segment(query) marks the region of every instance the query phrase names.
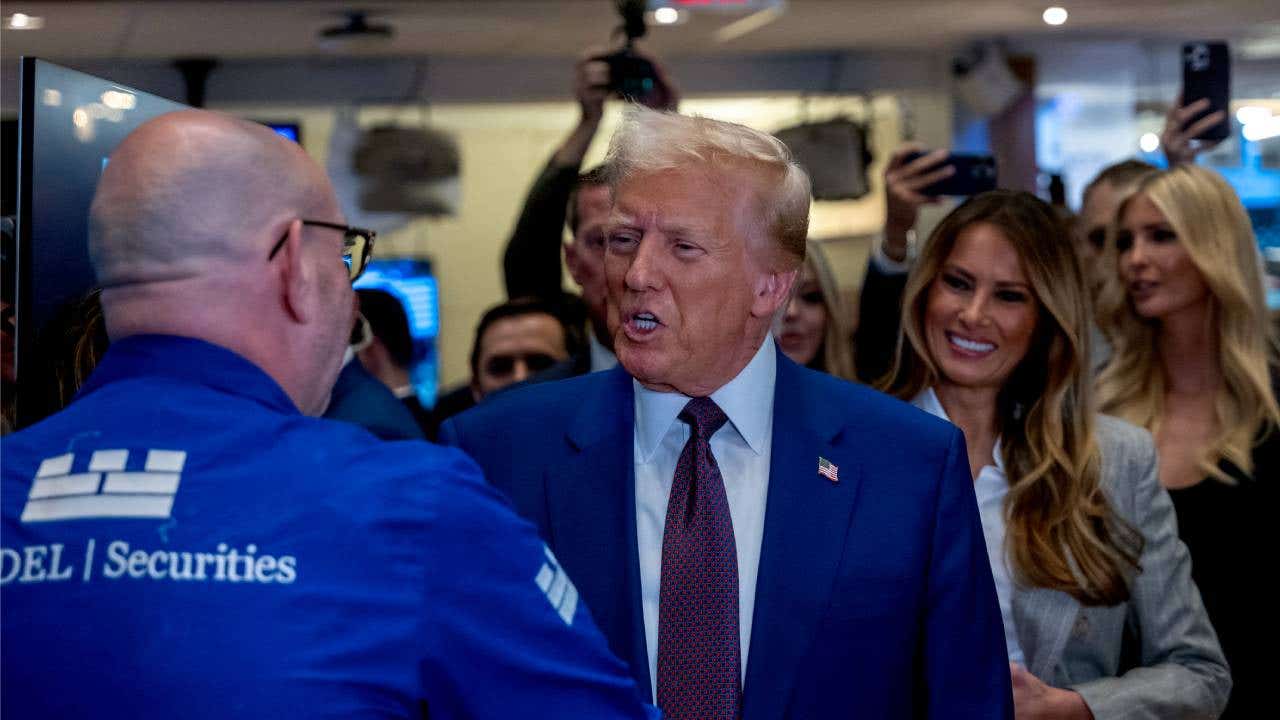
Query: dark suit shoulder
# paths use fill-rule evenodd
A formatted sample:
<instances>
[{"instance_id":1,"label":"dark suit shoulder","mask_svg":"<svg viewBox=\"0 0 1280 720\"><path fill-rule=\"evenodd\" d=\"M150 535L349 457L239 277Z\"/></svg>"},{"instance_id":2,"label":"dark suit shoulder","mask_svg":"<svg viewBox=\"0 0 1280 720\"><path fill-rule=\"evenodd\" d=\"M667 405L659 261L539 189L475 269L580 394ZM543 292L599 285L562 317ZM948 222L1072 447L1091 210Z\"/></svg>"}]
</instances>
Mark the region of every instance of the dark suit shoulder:
<instances>
[{"instance_id":1,"label":"dark suit shoulder","mask_svg":"<svg viewBox=\"0 0 1280 720\"><path fill-rule=\"evenodd\" d=\"M903 401L859 383L850 382L828 374L793 365L798 372L811 402L818 403L847 427L876 436L885 435L948 443L955 429L952 424Z\"/></svg>"},{"instance_id":2,"label":"dark suit shoulder","mask_svg":"<svg viewBox=\"0 0 1280 720\"><path fill-rule=\"evenodd\" d=\"M361 425L377 436L385 440L424 439L424 433L407 407L384 385L365 370L359 360L354 359L341 370L333 390L330 403L323 417Z\"/></svg>"},{"instance_id":3,"label":"dark suit shoulder","mask_svg":"<svg viewBox=\"0 0 1280 720\"><path fill-rule=\"evenodd\" d=\"M477 438L495 433L516 438L545 438L549 430L565 428L580 411L584 402L620 380L615 375L618 370L604 372L590 373L557 381L524 384L491 396L481 403L452 419L453 431L461 438Z\"/></svg>"}]
</instances>

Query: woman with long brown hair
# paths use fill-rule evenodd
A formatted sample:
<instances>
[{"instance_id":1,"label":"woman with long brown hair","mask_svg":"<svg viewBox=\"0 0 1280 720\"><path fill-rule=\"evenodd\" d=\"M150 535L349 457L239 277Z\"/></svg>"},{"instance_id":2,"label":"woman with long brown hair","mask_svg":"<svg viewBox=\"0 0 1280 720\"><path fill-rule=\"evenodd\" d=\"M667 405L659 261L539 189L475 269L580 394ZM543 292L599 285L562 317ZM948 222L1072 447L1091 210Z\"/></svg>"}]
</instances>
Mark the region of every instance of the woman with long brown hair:
<instances>
[{"instance_id":1,"label":"woman with long brown hair","mask_svg":"<svg viewBox=\"0 0 1280 720\"><path fill-rule=\"evenodd\" d=\"M1216 173L1190 164L1147 177L1118 208L1107 250L1107 266L1112 272L1101 299L1100 317L1115 350L1098 383L1102 409L1148 429L1154 435L1160 460L1160 479L1173 498L1181 537L1190 549L1193 573L1232 669L1235 685L1225 717L1255 718L1272 704L1266 689L1274 662L1273 640L1280 631L1271 596L1256 591L1259 566L1250 553L1275 547L1273 524L1280 505L1280 407L1274 386L1280 365L1276 336L1268 318L1257 246L1247 214L1231 187Z\"/></svg>"},{"instance_id":2,"label":"woman with long brown hair","mask_svg":"<svg viewBox=\"0 0 1280 720\"><path fill-rule=\"evenodd\" d=\"M999 191L971 198L946 217L929 238L906 284L896 365L886 390L958 425L965 434L988 551L1004 621L1018 717L1087 718L1214 718L1225 704L1230 685L1229 673L1189 572L1187 551L1177 537L1172 504L1158 482L1154 447L1147 433L1122 421L1094 414L1088 365L1090 306L1083 276L1067 230L1049 206L1029 194Z\"/></svg>"}]
</instances>

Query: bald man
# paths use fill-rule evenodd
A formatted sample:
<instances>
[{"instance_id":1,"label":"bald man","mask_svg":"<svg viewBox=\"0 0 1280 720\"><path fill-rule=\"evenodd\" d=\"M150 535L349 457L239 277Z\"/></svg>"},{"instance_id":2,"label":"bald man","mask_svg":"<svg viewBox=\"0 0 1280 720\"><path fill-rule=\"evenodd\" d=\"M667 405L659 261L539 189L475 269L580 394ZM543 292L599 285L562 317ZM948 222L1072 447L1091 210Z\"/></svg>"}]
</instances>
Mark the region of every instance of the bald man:
<instances>
[{"instance_id":1,"label":"bald man","mask_svg":"<svg viewBox=\"0 0 1280 720\"><path fill-rule=\"evenodd\" d=\"M259 126L212 113L191 110L144 123L118 147L104 173L90 213L90 250L112 347L69 408L3 441L1 582L3 627L1 716L10 717L356 717L577 717L638 718L649 714L623 664L611 655L558 561L460 453L419 442L383 443L356 426L319 419L339 369L353 316L352 281L366 261L372 237L347 227L326 176L299 148Z\"/></svg>"}]
</instances>

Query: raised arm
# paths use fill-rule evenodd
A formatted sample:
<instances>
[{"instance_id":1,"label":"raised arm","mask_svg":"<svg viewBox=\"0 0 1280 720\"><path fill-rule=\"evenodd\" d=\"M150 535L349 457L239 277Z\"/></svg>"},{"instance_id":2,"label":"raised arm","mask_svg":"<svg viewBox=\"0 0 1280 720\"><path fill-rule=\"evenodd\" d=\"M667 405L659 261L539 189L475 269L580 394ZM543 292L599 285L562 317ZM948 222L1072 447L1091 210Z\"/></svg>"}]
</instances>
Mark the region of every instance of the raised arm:
<instances>
[{"instance_id":1,"label":"raised arm","mask_svg":"<svg viewBox=\"0 0 1280 720\"><path fill-rule=\"evenodd\" d=\"M531 187L504 253L503 268L508 297L533 296L548 299L559 298L562 285L561 262L561 243L569 204L585 157L599 128L605 103L610 93L610 74L608 64L599 59L606 51L601 48L590 48L581 55L574 68L574 93L580 109L579 121L557 148ZM679 97L678 90L665 69L654 57L635 51L653 63L657 79L653 92L640 101L656 108L675 110Z\"/></svg>"},{"instance_id":2,"label":"raised arm","mask_svg":"<svg viewBox=\"0 0 1280 720\"><path fill-rule=\"evenodd\" d=\"M922 195L919 190L954 173L952 166L940 165L947 157L947 150L934 151L912 160L910 154L925 151L923 146L909 142L894 152L885 170L886 214L884 231L874 247L860 293L858 323L854 341L856 375L863 383L873 384L891 369L900 328L901 303L909 268L908 239L915 227L921 205L937 203L937 198Z\"/></svg>"}]
</instances>

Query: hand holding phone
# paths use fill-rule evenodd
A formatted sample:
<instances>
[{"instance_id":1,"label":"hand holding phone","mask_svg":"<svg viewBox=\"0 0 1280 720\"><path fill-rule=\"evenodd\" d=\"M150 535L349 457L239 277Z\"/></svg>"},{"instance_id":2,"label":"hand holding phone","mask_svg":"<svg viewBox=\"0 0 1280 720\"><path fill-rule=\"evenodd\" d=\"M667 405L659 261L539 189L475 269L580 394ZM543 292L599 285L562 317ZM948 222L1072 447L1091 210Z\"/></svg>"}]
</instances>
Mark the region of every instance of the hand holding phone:
<instances>
[{"instance_id":1,"label":"hand holding phone","mask_svg":"<svg viewBox=\"0 0 1280 720\"><path fill-rule=\"evenodd\" d=\"M987 155L947 154L946 159L946 166L952 169L951 174L917 189L920 195L935 197L940 196L950 196L967 197L996 189L997 176L995 158ZM907 155L906 161L910 163L925 156L921 153Z\"/></svg>"},{"instance_id":2,"label":"hand holding phone","mask_svg":"<svg viewBox=\"0 0 1280 720\"><path fill-rule=\"evenodd\" d=\"M890 158L884 173L886 197L886 233L903 236L914 227L920 206L937 202L937 198L930 197L919 192L923 188L939 180L950 177L955 170L944 162L949 153L945 149L925 153L925 147L917 143L908 143L897 149Z\"/></svg>"},{"instance_id":3,"label":"hand holding phone","mask_svg":"<svg viewBox=\"0 0 1280 720\"><path fill-rule=\"evenodd\" d=\"M1193 162L1199 153L1217 146L1222 141L1218 139L1206 140L1200 138L1202 134L1215 126L1227 127L1225 110L1203 114L1211 106L1210 99L1203 98L1186 105L1182 105L1181 96L1166 116L1166 121L1161 134L1160 143L1170 167Z\"/></svg>"},{"instance_id":4,"label":"hand holding phone","mask_svg":"<svg viewBox=\"0 0 1280 720\"><path fill-rule=\"evenodd\" d=\"M1225 43L1189 43L1183 46L1183 90L1167 115L1160 142L1170 166L1194 162L1198 153L1214 147L1230 134L1228 114L1230 72L1228 51Z\"/></svg>"},{"instance_id":5,"label":"hand holding phone","mask_svg":"<svg viewBox=\"0 0 1280 720\"><path fill-rule=\"evenodd\" d=\"M1230 57L1227 44L1223 42L1196 42L1185 44L1182 49L1183 61L1183 86L1180 105L1195 106L1199 109L1183 120L1183 128L1192 140L1222 140L1229 136L1230 130L1226 117L1230 96ZM1210 115L1221 118L1216 122L1209 122ZM1194 125L1187 127L1186 123L1197 119Z\"/></svg>"}]
</instances>

